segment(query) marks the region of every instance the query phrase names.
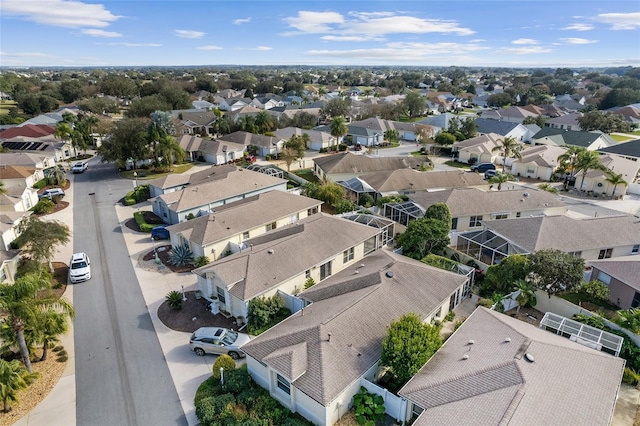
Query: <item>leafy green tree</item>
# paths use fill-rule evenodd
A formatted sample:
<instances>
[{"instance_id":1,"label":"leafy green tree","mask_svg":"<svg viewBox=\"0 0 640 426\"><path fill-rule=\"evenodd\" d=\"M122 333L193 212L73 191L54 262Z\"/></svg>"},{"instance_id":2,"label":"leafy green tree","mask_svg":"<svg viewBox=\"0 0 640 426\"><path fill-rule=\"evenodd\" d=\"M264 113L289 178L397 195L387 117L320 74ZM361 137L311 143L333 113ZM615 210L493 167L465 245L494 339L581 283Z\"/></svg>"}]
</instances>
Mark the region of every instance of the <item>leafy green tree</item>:
<instances>
[{"instance_id":1,"label":"leafy green tree","mask_svg":"<svg viewBox=\"0 0 640 426\"><path fill-rule=\"evenodd\" d=\"M64 313L72 319L76 316L73 307L66 299L52 296L42 296L37 293L50 287L50 281L47 276L36 273L30 273L17 278L14 284L0 284L0 313L6 317L5 319L15 333L23 363L29 372L32 372L30 356L24 336L25 327L36 324L44 311L53 310Z\"/></svg>"},{"instance_id":2,"label":"leafy green tree","mask_svg":"<svg viewBox=\"0 0 640 426\"><path fill-rule=\"evenodd\" d=\"M617 324L622 327L636 334L640 334L640 309L636 308L632 308L630 309L617 311L616 315L613 320Z\"/></svg>"},{"instance_id":3,"label":"leafy green tree","mask_svg":"<svg viewBox=\"0 0 640 426\"><path fill-rule=\"evenodd\" d=\"M631 123L625 121L623 115L595 110L584 113L583 117L578 118L578 122L582 130L587 131L592 131L597 130L608 134L616 132L628 132L632 131L632 127Z\"/></svg>"},{"instance_id":4,"label":"leafy green tree","mask_svg":"<svg viewBox=\"0 0 640 426\"><path fill-rule=\"evenodd\" d=\"M149 155L149 150L147 126L147 121L140 119L124 119L117 122L108 138L105 139L97 151L102 157L102 162L119 162L123 164L128 160L132 159L134 163L134 168L137 161L146 159Z\"/></svg>"},{"instance_id":5,"label":"leafy green tree","mask_svg":"<svg viewBox=\"0 0 640 426\"><path fill-rule=\"evenodd\" d=\"M70 231L68 226L60 221L50 220L45 221L34 215L30 215L22 219L19 225L20 235L17 239L18 244L29 258L40 264L48 265L50 270L53 271L51 263L58 246L63 245L68 243L70 238Z\"/></svg>"},{"instance_id":6,"label":"leafy green tree","mask_svg":"<svg viewBox=\"0 0 640 426\"><path fill-rule=\"evenodd\" d=\"M405 98L402 102L403 109L406 111L407 115L411 118L419 117L423 115L425 110L426 102L424 97L417 92L412 91L407 94Z\"/></svg>"},{"instance_id":7,"label":"leafy green tree","mask_svg":"<svg viewBox=\"0 0 640 426\"><path fill-rule=\"evenodd\" d=\"M549 296L564 291L571 291L580 285L583 277L584 267L584 259L555 249L546 249L537 251L529 255L529 259L531 267L531 273L530 278L537 288L541 289L547 292Z\"/></svg>"},{"instance_id":8,"label":"leafy green tree","mask_svg":"<svg viewBox=\"0 0 640 426\"><path fill-rule=\"evenodd\" d=\"M501 92L503 93L498 93L490 95L487 99L487 105L497 107L501 107L509 105L513 103L514 101L511 95L506 92Z\"/></svg>"},{"instance_id":9,"label":"leafy green tree","mask_svg":"<svg viewBox=\"0 0 640 426\"><path fill-rule=\"evenodd\" d=\"M545 120L546 122L545 118L540 115L536 116L538 117L529 116L524 119L522 123L524 125L530 124L534 124L541 128L545 127L544 126Z\"/></svg>"},{"instance_id":10,"label":"leafy green tree","mask_svg":"<svg viewBox=\"0 0 640 426\"><path fill-rule=\"evenodd\" d=\"M335 98L327 102L321 110L321 113L328 118L332 118L340 116L345 117L349 115L349 109L351 104L351 100L347 98L343 99L339 98Z\"/></svg>"},{"instance_id":11,"label":"leafy green tree","mask_svg":"<svg viewBox=\"0 0 640 426\"><path fill-rule=\"evenodd\" d=\"M18 360L8 361L0 358L0 397L3 402L3 412L7 413L11 411L11 403L17 401L17 394L20 389L25 389L38 378L39 374L28 371Z\"/></svg>"},{"instance_id":12,"label":"leafy green tree","mask_svg":"<svg viewBox=\"0 0 640 426\"><path fill-rule=\"evenodd\" d=\"M426 209L424 217L443 221L450 229L452 224L452 216L449 208L446 203L434 203Z\"/></svg>"},{"instance_id":13,"label":"leafy green tree","mask_svg":"<svg viewBox=\"0 0 640 426\"><path fill-rule=\"evenodd\" d=\"M456 142L456 138L454 134L449 133L444 131L442 132L436 136L435 141L438 145L451 145Z\"/></svg>"},{"instance_id":14,"label":"leafy green tree","mask_svg":"<svg viewBox=\"0 0 640 426\"><path fill-rule=\"evenodd\" d=\"M146 96L131 102L128 109L124 115L128 118L145 118L150 116L155 111L169 111L173 109L171 104L159 94L153 94L155 95Z\"/></svg>"},{"instance_id":15,"label":"leafy green tree","mask_svg":"<svg viewBox=\"0 0 640 426\"><path fill-rule=\"evenodd\" d=\"M288 140L284 144L282 153L282 157L285 161L287 165L287 170L290 171L290 165L295 161L304 157L306 149L306 140L310 137L305 132L306 138L301 137L303 136L294 135Z\"/></svg>"},{"instance_id":16,"label":"leafy green tree","mask_svg":"<svg viewBox=\"0 0 640 426\"><path fill-rule=\"evenodd\" d=\"M126 99L130 99L137 95L137 88L135 82L128 77L114 73L110 73L100 80L99 87L103 94Z\"/></svg>"},{"instance_id":17,"label":"leafy green tree","mask_svg":"<svg viewBox=\"0 0 640 426\"><path fill-rule=\"evenodd\" d=\"M462 141L476 136L478 127L476 122L473 118L467 117L460 124L459 131L462 135Z\"/></svg>"},{"instance_id":18,"label":"leafy green tree","mask_svg":"<svg viewBox=\"0 0 640 426\"><path fill-rule=\"evenodd\" d=\"M286 307L283 299L277 296L273 296L268 298L262 297L258 297L250 300L248 304L248 326L250 331L261 330L273 324L272 324L275 319L282 319L289 315L290 311Z\"/></svg>"},{"instance_id":19,"label":"leafy green tree","mask_svg":"<svg viewBox=\"0 0 640 426\"><path fill-rule=\"evenodd\" d=\"M74 79L73 80L69 79L71 80L66 80L61 83L59 90L64 102L68 104L72 103L79 99L83 96L83 89L82 85L79 81Z\"/></svg>"},{"instance_id":20,"label":"leafy green tree","mask_svg":"<svg viewBox=\"0 0 640 426\"><path fill-rule=\"evenodd\" d=\"M414 313L409 313L392 322L388 329L387 335L382 342L382 351L380 363L383 367L388 367L396 379L392 390L398 390L408 382L443 344L440 334L440 328L429 324L424 324L419 316Z\"/></svg>"},{"instance_id":21,"label":"leafy green tree","mask_svg":"<svg viewBox=\"0 0 640 426\"><path fill-rule=\"evenodd\" d=\"M384 139L389 142L392 143L397 143L399 139L399 135L397 131L398 130L392 129L388 130L384 133Z\"/></svg>"},{"instance_id":22,"label":"leafy green tree","mask_svg":"<svg viewBox=\"0 0 640 426\"><path fill-rule=\"evenodd\" d=\"M405 231L398 238L398 245L402 247L403 254L414 259L420 260L430 253L438 254L449 244L450 240L448 235L449 229L446 222L437 219L427 218L420 218L410 222Z\"/></svg>"},{"instance_id":23,"label":"leafy green tree","mask_svg":"<svg viewBox=\"0 0 640 426\"><path fill-rule=\"evenodd\" d=\"M338 143L341 143L343 137L347 134L348 130L348 126L347 126L345 118L342 116L336 116L332 118L330 125L330 134L336 138Z\"/></svg>"},{"instance_id":24,"label":"leafy green tree","mask_svg":"<svg viewBox=\"0 0 640 426\"><path fill-rule=\"evenodd\" d=\"M590 281L586 281L581 283L578 288L578 292L582 294L587 296L590 301L605 301L609 299L609 287L601 281L595 280Z\"/></svg>"},{"instance_id":25,"label":"leafy green tree","mask_svg":"<svg viewBox=\"0 0 640 426\"><path fill-rule=\"evenodd\" d=\"M317 194L317 199L321 200L332 206L334 206L339 202L345 197L345 191L343 187L332 181L324 182L318 187Z\"/></svg>"},{"instance_id":26,"label":"leafy green tree","mask_svg":"<svg viewBox=\"0 0 640 426\"><path fill-rule=\"evenodd\" d=\"M516 159L521 160L522 156L521 152L523 146L513 137L508 137L508 136L498 140L498 145L492 149L492 152L498 152L502 153L503 159L502 169L504 173L504 171L507 158L515 157Z\"/></svg>"},{"instance_id":27,"label":"leafy green tree","mask_svg":"<svg viewBox=\"0 0 640 426\"><path fill-rule=\"evenodd\" d=\"M530 271L530 263L528 257L523 255L514 254L505 258L498 264L492 265L488 268L480 288L480 295L483 297L488 297L495 293L503 294L507 294L514 290L517 281L526 279Z\"/></svg>"}]
</instances>

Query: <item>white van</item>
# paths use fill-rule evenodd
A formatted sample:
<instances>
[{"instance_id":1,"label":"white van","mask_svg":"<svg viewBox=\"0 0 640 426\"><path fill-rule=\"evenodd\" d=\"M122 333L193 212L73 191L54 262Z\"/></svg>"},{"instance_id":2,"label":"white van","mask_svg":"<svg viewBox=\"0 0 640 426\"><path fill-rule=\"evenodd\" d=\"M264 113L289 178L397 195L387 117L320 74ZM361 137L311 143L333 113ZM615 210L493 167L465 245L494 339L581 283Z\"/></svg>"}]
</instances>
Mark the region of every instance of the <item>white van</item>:
<instances>
[{"instance_id":1,"label":"white van","mask_svg":"<svg viewBox=\"0 0 640 426\"><path fill-rule=\"evenodd\" d=\"M76 174L77 173L82 173L86 170L88 169L88 162L83 161L81 162L77 162L73 165L71 169L72 173Z\"/></svg>"}]
</instances>

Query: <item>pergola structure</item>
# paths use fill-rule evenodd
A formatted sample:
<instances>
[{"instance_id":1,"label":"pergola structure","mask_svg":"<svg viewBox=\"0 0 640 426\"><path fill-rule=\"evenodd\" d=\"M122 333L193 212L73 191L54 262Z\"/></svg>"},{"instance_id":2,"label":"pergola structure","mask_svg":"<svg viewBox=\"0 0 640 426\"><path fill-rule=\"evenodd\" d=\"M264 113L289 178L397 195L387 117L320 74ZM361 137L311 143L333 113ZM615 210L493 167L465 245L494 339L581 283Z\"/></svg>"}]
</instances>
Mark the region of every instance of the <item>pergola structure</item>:
<instances>
[{"instance_id":1,"label":"pergola structure","mask_svg":"<svg viewBox=\"0 0 640 426\"><path fill-rule=\"evenodd\" d=\"M538 327L550 330L561 336L566 337L573 341L600 351L606 352L615 356L619 356L622 347L623 337L584 324L550 312L546 312Z\"/></svg>"},{"instance_id":2,"label":"pergola structure","mask_svg":"<svg viewBox=\"0 0 640 426\"><path fill-rule=\"evenodd\" d=\"M273 177L284 178L284 171L275 167L271 165L266 165L252 164L248 166L247 165L246 169L273 176Z\"/></svg>"},{"instance_id":3,"label":"pergola structure","mask_svg":"<svg viewBox=\"0 0 640 426\"><path fill-rule=\"evenodd\" d=\"M425 210L414 202L410 201L406 201L401 203L385 203L383 212L384 216L407 227L410 221L424 217Z\"/></svg>"},{"instance_id":4,"label":"pergola structure","mask_svg":"<svg viewBox=\"0 0 640 426\"><path fill-rule=\"evenodd\" d=\"M478 230L461 233L457 235L457 242L454 248L459 252L490 266L501 262L506 257L513 254L527 254L530 252L512 243L505 238L489 230Z\"/></svg>"}]
</instances>

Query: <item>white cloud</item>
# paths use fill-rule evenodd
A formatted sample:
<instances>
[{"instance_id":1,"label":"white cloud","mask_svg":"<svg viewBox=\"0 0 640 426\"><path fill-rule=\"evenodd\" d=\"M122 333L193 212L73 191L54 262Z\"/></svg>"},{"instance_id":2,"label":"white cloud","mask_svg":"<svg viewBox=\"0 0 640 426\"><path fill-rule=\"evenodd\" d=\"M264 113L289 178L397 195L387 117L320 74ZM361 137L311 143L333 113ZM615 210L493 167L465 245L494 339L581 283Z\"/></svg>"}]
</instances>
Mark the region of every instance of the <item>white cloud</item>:
<instances>
[{"instance_id":1,"label":"white cloud","mask_svg":"<svg viewBox=\"0 0 640 426\"><path fill-rule=\"evenodd\" d=\"M327 35L321 37L322 40L329 41L349 41L353 42L360 41L380 41L384 39L379 37L365 36L359 36L357 35L349 36Z\"/></svg>"},{"instance_id":2,"label":"white cloud","mask_svg":"<svg viewBox=\"0 0 640 426\"><path fill-rule=\"evenodd\" d=\"M242 18L233 20L233 24L235 25L239 25L243 24L248 23L251 21L251 17L247 17L249 18Z\"/></svg>"},{"instance_id":3,"label":"white cloud","mask_svg":"<svg viewBox=\"0 0 640 426\"><path fill-rule=\"evenodd\" d=\"M588 44L597 43L597 40L591 40L583 38L560 38L559 40L564 44L577 45Z\"/></svg>"},{"instance_id":4,"label":"white cloud","mask_svg":"<svg viewBox=\"0 0 640 426\"><path fill-rule=\"evenodd\" d=\"M503 53L519 55L534 54L548 53L553 51L552 49L539 46L531 46L527 47L511 48L510 47L499 49L497 53Z\"/></svg>"},{"instance_id":5,"label":"white cloud","mask_svg":"<svg viewBox=\"0 0 640 426\"><path fill-rule=\"evenodd\" d=\"M196 48L196 49L201 50L223 50L223 47L212 45L208 45L204 46L201 46Z\"/></svg>"},{"instance_id":6,"label":"white cloud","mask_svg":"<svg viewBox=\"0 0 640 426\"><path fill-rule=\"evenodd\" d=\"M99 29L84 29L80 31L83 34L92 36L97 37L102 37L113 38L122 37L122 34L115 32L111 32Z\"/></svg>"},{"instance_id":7,"label":"white cloud","mask_svg":"<svg viewBox=\"0 0 640 426\"><path fill-rule=\"evenodd\" d=\"M264 51L268 51L273 49L272 47L264 46L258 46L249 50Z\"/></svg>"},{"instance_id":8,"label":"white cloud","mask_svg":"<svg viewBox=\"0 0 640 426\"><path fill-rule=\"evenodd\" d=\"M610 24L612 30L632 30L640 28L640 11L635 13L612 13L600 14L593 18L595 21L606 24Z\"/></svg>"},{"instance_id":9,"label":"white cloud","mask_svg":"<svg viewBox=\"0 0 640 426\"><path fill-rule=\"evenodd\" d=\"M1 2L2 8L2 14L6 16L18 16L24 19L41 24L56 26L75 28L84 27L107 27L113 22L121 18L121 16L114 15L101 4L89 4L78 1L58 0L37 1L13 0L5 1Z\"/></svg>"},{"instance_id":10,"label":"white cloud","mask_svg":"<svg viewBox=\"0 0 640 426\"><path fill-rule=\"evenodd\" d=\"M175 30L174 32L177 37L193 39L197 39L202 37L207 33L197 31L189 30Z\"/></svg>"},{"instance_id":11,"label":"white cloud","mask_svg":"<svg viewBox=\"0 0 640 426\"><path fill-rule=\"evenodd\" d=\"M521 38L519 39L514 40L510 43L514 44L519 45L535 45L539 43L536 40L532 39Z\"/></svg>"},{"instance_id":12,"label":"white cloud","mask_svg":"<svg viewBox=\"0 0 640 426\"><path fill-rule=\"evenodd\" d=\"M584 23L575 23L568 26L562 29L566 30L583 31L588 31L594 29L593 25Z\"/></svg>"},{"instance_id":13,"label":"white cloud","mask_svg":"<svg viewBox=\"0 0 640 426\"><path fill-rule=\"evenodd\" d=\"M136 47L162 47L162 44L152 43L139 43L119 42L115 42L111 43L105 43L106 45L115 46ZM98 44L102 44L104 43L100 43Z\"/></svg>"},{"instance_id":14,"label":"white cloud","mask_svg":"<svg viewBox=\"0 0 640 426\"><path fill-rule=\"evenodd\" d=\"M334 12L323 12L303 11L299 11L298 16L285 18L285 22L288 22L290 26L303 33L322 33L329 32L333 29L328 24L340 24L344 22L344 18L341 14Z\"/></svg>"},{"instance_id":15,"label":"white cloud","mask_svg":"<svg viewBox=\"0 0 640 426\"><path fill-rule=\"evenodd\" d=\"M49 54L38 52L0 52L0 56L4 57L29 58L53 58L54 56Z\"/></svg>"}]
</instances>

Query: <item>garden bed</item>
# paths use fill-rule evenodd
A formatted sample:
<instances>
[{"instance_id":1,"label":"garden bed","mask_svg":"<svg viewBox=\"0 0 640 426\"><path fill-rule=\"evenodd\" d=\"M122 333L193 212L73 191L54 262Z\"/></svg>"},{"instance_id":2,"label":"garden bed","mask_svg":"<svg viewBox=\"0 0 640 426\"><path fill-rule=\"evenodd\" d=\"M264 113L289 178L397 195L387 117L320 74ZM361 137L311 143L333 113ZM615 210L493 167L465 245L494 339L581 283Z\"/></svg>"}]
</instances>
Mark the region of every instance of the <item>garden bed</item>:
<instances>
[{"instance_id":1,"label":"garden bed","mask_svg":"<svg viewBox=\"0 0 640 426\"><path fill-rule=\"evenodd\" d=\"M185 294L187 300L182 302L182 309L178 310L172 309L165 300L158 309L158 317L163 324L172 330L191 333L201 327L220 327L237 330L238 328L234 317L228 319L220 314L215 315L208 310L205 298L196 299L194 291L187 291Z\"/></svg>"}]
</instances>

